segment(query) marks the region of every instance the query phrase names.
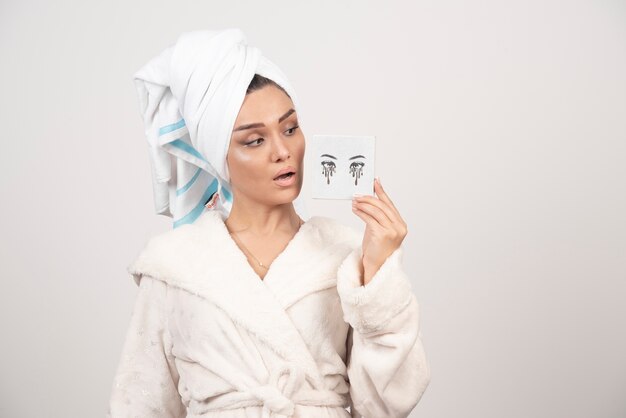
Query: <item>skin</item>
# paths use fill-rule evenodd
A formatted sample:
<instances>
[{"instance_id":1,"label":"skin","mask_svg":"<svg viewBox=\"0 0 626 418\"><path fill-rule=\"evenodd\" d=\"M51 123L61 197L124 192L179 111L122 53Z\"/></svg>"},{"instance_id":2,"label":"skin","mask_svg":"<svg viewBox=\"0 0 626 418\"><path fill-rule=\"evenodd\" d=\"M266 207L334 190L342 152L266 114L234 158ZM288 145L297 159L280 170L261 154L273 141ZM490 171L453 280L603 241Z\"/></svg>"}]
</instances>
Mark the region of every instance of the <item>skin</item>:
<instances>
[{"instance_id":1,"label":"skin","mask_svg":"<svg viewBox=\"0 0 626 418\"><path fill-rule=\"evenodd\" d=\"M280 89L270 85L247 95L236 119L227 155L227 161L233 195L233 205L225 224L230 232L236 232L236 240L246 255L258 276L263 279L267 270L259 266L250 253L268 267L298 231L302 221L294 209L292 201L300 194L303 181L303 161L305 150L305 137L299 125L295 111L282 121L277 120L295 106L289 97ZM374 183L375 196L362 196L353 198L353 212L366 223L362 245L361 284L365 285L370 282L386 259L401 245L407 233L407 227L399 212L377 179ZM280 187L273 179L277 171L288 166L294 167L296 172L296 183L290 187ZM241 130L236 129L241 126L261 122L264 126Z\"/></svg>"},{"instance_id":2,"label":"skin","mask_svg":"<svg viewBox=\"0 0 626 418\"><path fill-rule=\"evenodd\" d=\"M362 246L363 251L362 266L362 285L369 283L387 258L400 247L408 232L407 225L390 198L381 185L380 181L377 177L374 183L375 196L362 196L353 198L353 212L363 220L366 224Z\"/></svg>"},{"instance_id":3,"label":"skin","mask_svg":"<svg viewBox=\"0 0 626 418\"><path fill-rule=\"evenodd\" d=\"M225 223L230 232L235 231L237 237L249 251L266 266L280 253L298 230L301 220L294 208L292 203L301 191L303 179L303 159L305 151L305 137L298 125L297 112L294 112L281 122L277 120L288 111L296 108L290 98L281 90L273 86L266 86L247 95L236 119L227 154L227 161L233 196L233 205ZM295 168L296 183L289 187L279 186L273 179L277 171L288 166ZM267 270L259 266L254 259L244 250L257 274L263 278ZM242 130L236 130L239 126L262 122L266 126Z\"/></svg>"}]
</instances>

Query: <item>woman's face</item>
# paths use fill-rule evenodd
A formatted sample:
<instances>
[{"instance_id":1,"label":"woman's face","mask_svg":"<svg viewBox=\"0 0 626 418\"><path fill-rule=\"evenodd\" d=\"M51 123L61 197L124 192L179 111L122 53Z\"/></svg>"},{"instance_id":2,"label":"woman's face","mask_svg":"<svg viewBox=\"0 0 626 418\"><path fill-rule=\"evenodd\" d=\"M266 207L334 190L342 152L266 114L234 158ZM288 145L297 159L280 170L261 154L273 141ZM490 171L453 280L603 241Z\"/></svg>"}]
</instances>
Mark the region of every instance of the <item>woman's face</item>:
<instances>
[{"instance_id":1,"label":"woman's face","mask_svg":"<svg viewBox=\"0 0 626 418\"><path fill-rule=\"evenodd\" d=\"M305 151L305 138L299 126L293 102L284 92L275 86L270 85L246 95L234 126L227 155L227 163L235 202L249 200L270 206L292 202L300 193L303 180L303 158ZM295 173L290 180L275 181L278 170L290 167Z\"/></svg>"}]
</instances>

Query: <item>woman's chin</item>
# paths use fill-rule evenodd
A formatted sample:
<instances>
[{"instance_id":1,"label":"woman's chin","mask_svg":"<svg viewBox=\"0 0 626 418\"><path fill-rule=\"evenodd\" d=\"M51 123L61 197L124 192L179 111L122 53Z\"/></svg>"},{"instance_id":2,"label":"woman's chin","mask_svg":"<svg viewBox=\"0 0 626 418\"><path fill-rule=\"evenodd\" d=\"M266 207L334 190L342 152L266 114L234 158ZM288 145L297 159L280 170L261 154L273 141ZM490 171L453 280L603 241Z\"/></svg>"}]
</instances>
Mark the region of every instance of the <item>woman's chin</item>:
<instances>
[{"instance_id":1,"label":"woman's chin","mask_svg":"<svg viewBox=\"0 0 626 418\"><path fill-rule=\"evenodd\" d=\"M277 190L275 189L273 193L275 197L274 201L277 202L274 204L284 204L292 202L298 197L301 191L301 185L294 185L293 187L287 188L282 188Z\"/></svg>"}]
</instances>

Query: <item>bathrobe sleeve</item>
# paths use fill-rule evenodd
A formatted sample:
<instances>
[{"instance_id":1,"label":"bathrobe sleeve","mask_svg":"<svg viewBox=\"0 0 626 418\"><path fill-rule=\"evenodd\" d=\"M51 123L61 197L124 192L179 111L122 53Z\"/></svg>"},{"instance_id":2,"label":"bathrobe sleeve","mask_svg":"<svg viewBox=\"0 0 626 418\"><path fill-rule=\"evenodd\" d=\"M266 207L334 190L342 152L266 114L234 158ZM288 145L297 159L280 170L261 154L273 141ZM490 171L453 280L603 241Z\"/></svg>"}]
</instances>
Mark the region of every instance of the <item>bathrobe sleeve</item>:
<instances>
[{"instance_id":1,"label":"bathrobe sleeve","mask_svg":"<svg viewBox=\"0 0 626 418\"><path fill-rule=\"evenodd\" d=\"M177 389L179 375L176 369L171 352L171 343L166 316L167 284L144 274L140 279L138 292L118 367L114 379L107 418L149 417L158 418L181 418L186 416L186 408L182 402Z\"/></svg>"},{"instance_id":2,"label":"bathrobe sleeve","mask_svg":"<svg viewBox=\"0 0 626 418\"><path fill-rule=\"evenodd\" d=\"M350 325L347 342L347 371L350 387L352 417L381 418L396 418L407 417L419 401L430 381L430 371L421 340L418 304L416 297L412 291L410 282L401 265L403 247L399 247L388 257L369 283L364 286L360 284L360 268L362 250L360 245L348 255L338 269L337 286L345 319Z\"/></svg>"}]
</instances>

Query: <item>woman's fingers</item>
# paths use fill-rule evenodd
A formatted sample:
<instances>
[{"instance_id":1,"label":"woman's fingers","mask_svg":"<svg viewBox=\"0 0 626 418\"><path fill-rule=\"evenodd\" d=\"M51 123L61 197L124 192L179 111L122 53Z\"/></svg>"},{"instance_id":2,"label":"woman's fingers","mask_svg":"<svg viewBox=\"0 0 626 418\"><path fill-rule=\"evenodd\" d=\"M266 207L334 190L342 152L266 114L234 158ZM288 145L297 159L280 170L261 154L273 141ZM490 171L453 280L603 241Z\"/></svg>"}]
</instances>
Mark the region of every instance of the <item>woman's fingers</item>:
<instances>
[{"instance_id":1,"label":"woman's fingers","mask_svg":"<svg viewBox=\"0 0 626 418\"><path fill-rule=\"evenodd\" d=\"M376 193L382 201L385 201L392 209L398 216L400 216L399 212L386 192L382 186L379 179L377 177L374 183L375 183L375 189Z\"/></svg>"},{"instance_id":2,"label":"woman's fingers","mask_svg":"<svg viewBox=\"0 0 626 418\"><path fill-rule=\"evenodd\" d=\"M370 198L367 200L359 198L356 198L352 206L364 212L376 220L377 223L381 226L385 228L393 228L392 223L384 209L383 205L378 199L367 196L366 197Z\"/></svg>"},{"instance_id":3,"label":"woman's fingers","mask_svg":"<svg viewBox=\"0 0 626 418\"><path fill-rule=\"evenodd\" d=\"M353 210L357 216L359 216L369 227L373 229L376 228L380 228L381 226L375 218L364 211L353 205Z\"/></svg>"}]
</instances>

